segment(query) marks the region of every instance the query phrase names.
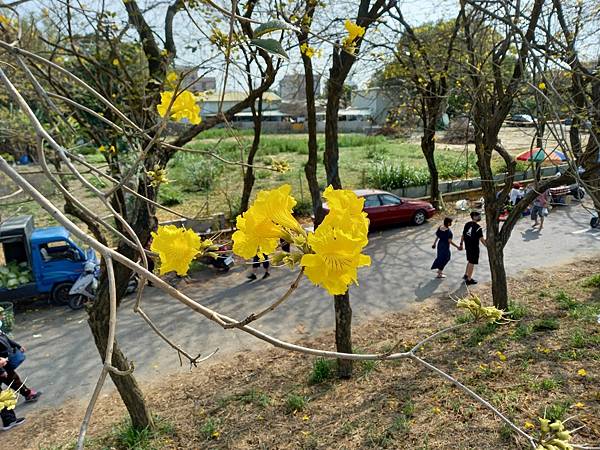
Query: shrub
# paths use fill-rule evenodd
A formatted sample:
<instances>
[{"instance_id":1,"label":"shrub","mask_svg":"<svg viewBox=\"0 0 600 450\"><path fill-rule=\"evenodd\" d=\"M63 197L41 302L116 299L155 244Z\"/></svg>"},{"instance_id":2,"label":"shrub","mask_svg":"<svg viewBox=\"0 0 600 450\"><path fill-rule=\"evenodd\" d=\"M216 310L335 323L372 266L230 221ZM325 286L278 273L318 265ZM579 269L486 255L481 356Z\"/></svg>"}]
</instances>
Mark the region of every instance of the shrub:
<instances>
[{"instance_id":1,"label":"shrub","mask_svg":"<svg viewBox=\"0 0 600 450\"><path fill-rule=\"evenodd\" d=\"M217 439L220 433L218 430L220 423L219 419L214 419L209 417L205 421L200 428L200 432L205 439Z\"/></svg>"},{"instance_id":2,"label":"shrub","mask_svg":"<svg viewBox=\"0 0 600 450\"><path fill-rule=\"evenodd\" d=\"M600 288L600 274L596 274L586 279L583 283L584 287L593 288Z\"/></svg>"},{"instance_id":3,"label":"shrub","mask_svg":"<svg viewBox=\"0 0 600 450\"><path fill-rule=\"evenodd\" d=\"M539 319L532 324L532 331L537 332L548 331L555 330L559 328L559 323L557 319L553 317L549 317L547 318Z\"/></svg>"},{"instance_id":4,"label":"shrub","mask_svg":"<svg viewBox=\"0 0 600 450\"><path fill-rule=\"evenodd\" d=\"M427 170L425 169L409 166L402 162L398 165L393 164L388 161L383 161L374 165L370 171L367 180L370 186L377 189L390 190L413 186L417 186L427 184L430 178Z\"/></svg>"},{"instance_id":5,"label":"shrub","mask_svg":"<svg viewBox=\"0 0 600 450\"><path fill-rule=\"evenodd\" d=\"M571 297L564 291L560 290L554 298L558 303L561 309L570 311L576 309L579 303Z\"/></svg>"},{"instance_id":6,"label":"shrub","mask_svg":"<svg viewBox=\"0 0 600 450\"><path fill-rule=\"evenodd\" d=\"M177 180L177 184L185 191L190 192L208 191L212 189L219 176L223 171L223 164L211 157L193 153L178 152L168 165L169 170L168 174L170 179Z\"/></svg>"},{"instance_id":7,"label":"shrub","mask_svg":"<svg viewBox=\"0 0 600 450\"><path fill-rule=\"evenodd\" d=\"M313 213L313 207L312 202L310 199L304 200L306 199L299 199L293 209L295 215L303 216L306 217L310 217Z\"/></svg>"},{"instance_id":8,"label":"shrub","mask_svg":"<svg viewBox=\"0 0 600 450\"><path fill-rule=\"evenodd\" d=\"M313 362L313 367L308 380L309 384L319 384L332 378L333 378L336 364L334 360L319 358Z\"/></svg>"},{"instance_id":9,"label":"shrub","mask_svg":"<svg viewBox=\"0 0 600 450\"><path fill-rule=\"evenodd\" d=\"M517 320L519 320L523 318L528 314L528 310L526 306L515 302L511 302L509 303L508 314L512 319Z\"/></svg>"},{"instance_id":10,"label":"shrub","mask_svg":"<svg viewBox=\"0 0 600 450\"><path fill-rule=\"evenodd\" d=\"M550 421L563 420L570 407L571 403L570 401L560 401L552 404L540 412L541 412L540 417L544 417Z\"/></svg>"},{"instance_id":11,"label":"shrub","mask_svg":"<svg viewBox=\"0 0 600 450\"><path fill-rule=\"evenodd\" d=\"M306 397L298 395L294 393L289 393L286 399L286 409L288 413L291 413L303 410L305 408L307 401Z\"/></svg>"},{"instance_id":12,"label":"shrub","mask_svg":"<svg viewBox=\"0 0 600 450\"><path fill-rule=\"evenodd\" d=\"M183 201L181 193L173 186L169 184L167 184L160 187L158 194L158 201L163 205L168 207L177 205L182 203Z\"/></svg>"}]
</instances>

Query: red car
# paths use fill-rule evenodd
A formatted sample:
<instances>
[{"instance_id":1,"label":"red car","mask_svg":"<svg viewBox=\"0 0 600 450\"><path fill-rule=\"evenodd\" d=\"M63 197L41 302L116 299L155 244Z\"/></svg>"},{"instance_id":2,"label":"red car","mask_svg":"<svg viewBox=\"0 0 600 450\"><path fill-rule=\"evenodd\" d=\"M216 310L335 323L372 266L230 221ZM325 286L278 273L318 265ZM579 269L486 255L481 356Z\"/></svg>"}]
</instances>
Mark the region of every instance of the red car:
<instances>
[{"instance_id":1,"label":"red car","mask_svg":"<svg viewBox=\"0 0 600 450\"><path fill-rule=\"evenodd\" d=\"M364 210L367 214L370 221L371 226L385 225L401 223L411 223L415 225L422 225L425 221L433 216L435 212L435 208L428 202L419 200L403 199L391 193L385 191L370 189L354 190L356 196L365 198ZM330 210L325 202L323 206L326 213Z\"/></svg>"}]
</instances>

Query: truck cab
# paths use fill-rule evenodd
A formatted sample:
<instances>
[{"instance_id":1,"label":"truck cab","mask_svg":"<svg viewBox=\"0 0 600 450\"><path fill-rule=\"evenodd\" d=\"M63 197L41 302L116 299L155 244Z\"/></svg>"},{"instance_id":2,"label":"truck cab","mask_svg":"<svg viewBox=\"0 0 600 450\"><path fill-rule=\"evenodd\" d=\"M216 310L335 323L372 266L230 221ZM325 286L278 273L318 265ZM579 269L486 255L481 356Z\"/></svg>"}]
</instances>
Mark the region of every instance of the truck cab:
<instances>
[{"instance_id":1,"label":"truck cab","mask_svg":"<svg viewBox=\"0 0 600 450\"><path fill-rule=\"evenodd\" d=\"M83 271L85 263L89 261L97 262L96 253L91 249L85 251L75 242L71 239L70 233L63 227L34 228L33 216L20 216L6 220L0 224L0 240L6 265L13 262L23 267L27 264L31 271L33 281L29 283L20 285L12 289L0 288L0 300L14 301L25 298L48 295L55 304L67 304L69 299L68 293L72 285Z\"/></svg>"}]
</instances>

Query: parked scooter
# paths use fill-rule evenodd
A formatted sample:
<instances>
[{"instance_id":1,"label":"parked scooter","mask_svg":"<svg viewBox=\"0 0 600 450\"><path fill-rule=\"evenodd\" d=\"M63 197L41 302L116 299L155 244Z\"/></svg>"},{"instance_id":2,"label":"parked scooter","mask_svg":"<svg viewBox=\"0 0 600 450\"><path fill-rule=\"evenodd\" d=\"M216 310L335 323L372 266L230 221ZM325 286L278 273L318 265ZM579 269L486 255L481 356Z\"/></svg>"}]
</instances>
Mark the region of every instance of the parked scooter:
<instances>
[{"instance_id":1,"label":"parked scooter","mask_svg":"<svg viewBox=\"0 0 600 450\"><path fill-rule=\"evenodd\" d=\"M218 255L215 257L208 255L204 256L201 261L206 264L211 265L218 269L219 271L226 272L234 265L234 259L232 251L229 245L222 245L214 252Z\"/></svg>"},{"instance_id":2,"label":"parked scooter","mask_svg":"<svg viewBox=\"0 0 600 450\"><path fill-rule=\"evenodd\" d=\"M85 264L83 272L70 289L69 294L69 307L74 310L78 310L84 307L85 303L88 301L94 301L98 285L98 279L100 270L98 265L90 261Z\"/></svg>"},{"instance_id":3,"label":"parked scooter","mask_svg":"<svg viewBox=\"0 0 600 450\"><path fill-rule=\"evenodd\" d=\"M84 271L73 285L69 292L69 307L74 310L82 309L86 303L94 301L96 296L99 283L100 270L100 266L90 261L84 265ZM137 273L133 273L129 281L124 295L129 295L137 290L139 282L139 278Z\"/></svg>"}]
</instances>

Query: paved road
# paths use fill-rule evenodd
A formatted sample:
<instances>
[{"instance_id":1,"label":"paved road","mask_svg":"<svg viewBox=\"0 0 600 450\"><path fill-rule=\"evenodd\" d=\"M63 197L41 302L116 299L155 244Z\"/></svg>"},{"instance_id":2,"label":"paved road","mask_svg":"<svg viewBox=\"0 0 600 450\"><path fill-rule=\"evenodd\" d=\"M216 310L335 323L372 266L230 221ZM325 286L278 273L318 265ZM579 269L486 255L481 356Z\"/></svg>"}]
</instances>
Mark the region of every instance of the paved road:
<instances>
[{"instance_id":1,"label":"paved road","mask_svg":"<svg viewBox=\"0 0 600 450\"><path fill-rule=\"evenodd\" d=\"M434 256L431 245L436 224L430 223L420 227L401 227L372 233L367 251L372 257L372 266L359 271L360 286L351 289L355 321L362 321L379 314L400 309L405 305L436 295L443 295L461 289L460 279L464 271L464 253L455 252L447 270L448 278L442 281L435 279L429 269ZM43 400L36 404L20 406L27 409L58 405L68 397L88 398L100 369L99 359L83 312L74 312L64 308L42 307L17 315L16 339L30 350L21 371L31 385L45 390ZM589 230L589 214L579 206L554 209L542 234L529 230L530 220L523 220L517 226L505 252L509 276L533 267L546 267L565 263L580 257L600 254L600 230ZM232 351L263 347L263 343L239 331L225 331L200 316L195 316L173 299L167 298L154 288L147 288L144 301L147 311L162 330L191 352L210 352L219 346L218 358ZM285 290L294 276L286 269L276 269L270 279L247 284L242 266L227 274L213 276L208 282L195 282L182 286L185 292L207 305L231 316L240 318L269 304ZM322 290L312 286L305 278L295 296L265 319L255 323L255 327L289 339L297 339L303 334L331 328L333 321L332 301ZM135 361L138 378L147 380L159 372L188 371L180 366L176 354L153 334L143 322L131 312L129 299L119 313L118 338L127 355ZM491 279L484 250L477 275L481 282ZM459 217L455 225L455 234L459 234L467 217Z\"/></svg>"}]
</instances>

